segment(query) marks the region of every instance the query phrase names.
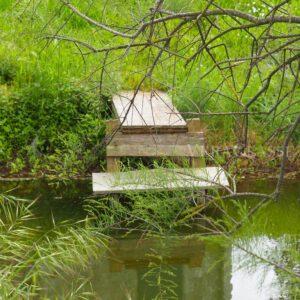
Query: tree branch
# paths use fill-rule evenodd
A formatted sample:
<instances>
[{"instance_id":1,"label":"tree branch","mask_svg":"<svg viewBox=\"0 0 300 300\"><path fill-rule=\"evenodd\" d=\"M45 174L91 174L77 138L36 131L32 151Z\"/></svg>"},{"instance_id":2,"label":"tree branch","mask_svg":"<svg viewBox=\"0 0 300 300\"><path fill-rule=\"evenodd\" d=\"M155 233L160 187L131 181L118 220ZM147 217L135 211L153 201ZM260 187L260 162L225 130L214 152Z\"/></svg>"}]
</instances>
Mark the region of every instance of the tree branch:
<instances>
[{"instance_id":1,"label":"tree branch","mask_svg":"<svg viewBox=\"0 0 300 300\"><path fill-rule=\"evenodd\" d=\"M284 180L285 168L287 160L287 152L288 146L293 134L300 122L300 114L299 114L293 124L291 125L284 142L283 147L283 152L281 164L280 168L280 172L276 187L275 191L274 192L274 198L277 200L280 194L283 181Z\"/></svg>"}]
</instances>

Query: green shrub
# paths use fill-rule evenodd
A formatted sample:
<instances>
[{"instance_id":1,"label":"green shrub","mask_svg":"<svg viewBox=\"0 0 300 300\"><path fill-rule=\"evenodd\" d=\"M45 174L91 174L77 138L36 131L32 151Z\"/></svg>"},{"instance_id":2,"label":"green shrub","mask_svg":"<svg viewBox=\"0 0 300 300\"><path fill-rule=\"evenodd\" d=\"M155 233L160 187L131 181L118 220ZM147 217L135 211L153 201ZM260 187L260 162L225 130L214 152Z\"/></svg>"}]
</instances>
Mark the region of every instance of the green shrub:
<instances>
[{"instance_id":1,"label":"green shrub","mask_svg":"<svg viewBox=\"0 0 300 300\"><path fill-rule=\"evenodd\" d=\"M11 62L7 60L2 60L4 61L0 61L0 84L12 84L13 81L16 75L16 65L15 65Z\"/></svg>"},{"instance_id":2,"label":"green shrub","mask_svg":"<svg viewBox=\"0 0 300 300\"><path fill-rule=\"evenodd\" d=\"M63 163L64 167L71 168L72 163L86 161L89 152L97 142L103 138L104 132L104 126L103 122L100 118L101 114L101 106L92 94L88 93L86 89L82 88L76 88L69 84L61 84L45 82L35 82L12 93L8 101L4 99L0 108L1 129L0 130L1 154L1 159L7 162L15 155L21 156L28 162L30 166L34 165L36 160L54 156L57 163L67 159L70 163ZM83 165L80 169L84 169Z\"/></svg>"}]
</instances>

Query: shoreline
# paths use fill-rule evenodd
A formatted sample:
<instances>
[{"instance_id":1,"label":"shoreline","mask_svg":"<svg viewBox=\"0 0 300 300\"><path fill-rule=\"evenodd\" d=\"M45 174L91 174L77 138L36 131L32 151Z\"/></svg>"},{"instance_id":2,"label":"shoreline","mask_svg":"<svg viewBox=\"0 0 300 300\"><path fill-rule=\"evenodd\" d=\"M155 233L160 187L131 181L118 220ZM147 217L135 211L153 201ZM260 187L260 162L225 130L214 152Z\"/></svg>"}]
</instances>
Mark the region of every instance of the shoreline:
<instances>
[{"instance_id":1,"label":"shoreline","mask_svg":"<svg viewBox=\"0 0 300 300\"><path fill-rule=\"evenodd\" d=\"M10 182L43 180L47 180L51 181L53 180L57 181L58 180L91 180L92 178L91 173L82 175L67 176L53 175L45 173L42 175L36 175L28 173L21 173L19 177L18 174L3 174L2 175L0 171L0 182ZM254 171L246 168L241 170L242 172L234 175L238 175L238 179L278 179L278 170L270 171L256 170ZM285 175L285 179L300 179L300 171L298 167L294 169L290 169L286 171Z\"/></svg>"},{"instance_id":2,"label":"shoreline","mask_svg":"<svg viewBox=\"0 0 300 300\"><path fill-rule=\"evenodd\" d=\"M282 152L273 150L274 151L265 151L264 155L258 155L253 149L249 148L246 152L239 154L229 151L225 151L221 160L212 159L211 148L206 159L206 166L219 166L225 169L229 173L238 179L260 179L264 178L269 179L277 179L279 174L280 167L282 156ZM94 166L89 168L88 171L80 173L72 172L68 173L63 170L54 172L42 167L35 172L32 172L29 166L18 172L11 172L8 167L2 166L0 169L0 182L19 181L44 180L90 180L93 172L106 172L106 170L99 166ZM285 167L285 179L300 179L300 146L294 146L290 147L289 158ZM105 160L103 160L104 164L105 166Z\"/></svg>"}]
</instances>

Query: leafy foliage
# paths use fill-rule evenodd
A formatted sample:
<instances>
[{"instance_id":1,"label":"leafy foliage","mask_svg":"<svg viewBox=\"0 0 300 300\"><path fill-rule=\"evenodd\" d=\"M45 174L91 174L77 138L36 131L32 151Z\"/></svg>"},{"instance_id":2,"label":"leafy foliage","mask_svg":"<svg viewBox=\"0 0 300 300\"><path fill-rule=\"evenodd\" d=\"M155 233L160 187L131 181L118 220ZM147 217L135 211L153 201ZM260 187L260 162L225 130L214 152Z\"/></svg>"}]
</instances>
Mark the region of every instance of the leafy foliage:
<instances>
[{"instance_id":1,"label":"leafy foliage","mask_svg":"<svg viewBox=\"0 0 300 300\"><path fill-rule=\"evenodd\" d=\"M0 276L1 280L0 285L0 297L4 299L23 299L35 296L46 291L43 287L45 278L56 276L60 277L67 274L72 274L80 269L86 268L91 258L100 258L107 241L107 237L102 234L96 228L92 229L86 221L84 224L77 223L63 222L60 224L53 223L53 227L45 232L37 228L33 228L30 222L35 218L31 209L34 203L27 200L20 199L9 196L0 195L0 206L1 210L0 219L0 237L1 265ZM91 295L93 291L90 290L84 285L85 279L77 277L73 279L72 289L65 291L64 297L79 297Z\"/></svg>"},{"instance_id":2,"label":"leafy foliage","mask_svg":"<svg viewBox=\"0 0 300 300\"><path fill-rule=\"evenodd\" d=\"M114 52L107 55L103 52L92 53L80 44L67 42L58 38L48 39L49 36L69 36L92 45L97 49L119 45L125 42L120 38L102 30L93 30L88 23L72 13L58 1L52 0L34 2L22 0L15 4L11 1L4 1L0 7L1 23L0 68L0 169L14 173L24 170L35 173L43 171L63 176L85 173L91 165L99 165L102 153L93 149L100 142L104 134L103 120L107 109L107 101L117 90L135 88L160 49L154 48L143 51L132 49L128 52ZM164 53L153 73L153 80L147 79L141 87L146 90L153 88L172 91L171 96L181 112L193 112L238 111L239 107L235 102L235 92L241 88L246 76L247 64L240 64L235 67L236 89L226 79L221 86L217 85L224 76L214 68L207 53L197 61L193 68L186 67L183 61ZM154 1L115 1L113 6L105 1L88 2L75 0L71 2L91 17L110 25L117 22L120 28L133 26L137 20L148 13ZM274 128L288 126L300 108L296 102L282 120L281 115L289 105L292 94L281 102L273 117L266 123L263 115L258 115L252 118L250 124L251 142L256 144L272 135ZM236 133L241 130L238 125L243 118L228 116L222 117L202 117L211 133L208 137L209 144L230 145L236 142ZM230 58L247 57L252 47L251 40L245 32L239 31L224 36L222 41L228 45L228 53L221 47L212 48L212 52L218 62L226 59L229 52ZM282 78L280 74L276 75L262 101L257 102L251 109L255 112L264 112L270 110L279 94L286 93L294 78L286 72L282 91L277 91ZM224 8L237 9L260 16L268 12L269 6L264 2L226 1L218 0L218 4ZM198 35L196 28L191 28L177 43L172 41L169 49L179 55L192 56L197 46L183 47L185 43L192 42ZM198 11L206 6L205 2L167 0L164 5L167 10L182 11ZM244 102L253 96L261 84L261 74L254 69L248 87L243 96ZM292 1L287 8L292 15L300 12L296 1ZM276 59L267 61L262 71L267 73L269 69L276 66ZM291 26L284 24L276 24L278 30L289 31ZM259 36L265 28L254 29L252 34ZM165 31L169 31L176 22L166 23ZM218 26L226 26L228 20L221 18ZM278 39L269 43L274 48L280 45ZM297 98L300 89L295 89L293 97ZM295 134L294 141L298 142L299 130ZM157 31L157 38L163 36L163 31ZM217 34L218 28L212 27L211 32ZM202 78L207 72L211 72L209 78ZM108 66L103 69L105 60ZM278 2L268 1L272 5Z\"/></svg>"}]
</instances>

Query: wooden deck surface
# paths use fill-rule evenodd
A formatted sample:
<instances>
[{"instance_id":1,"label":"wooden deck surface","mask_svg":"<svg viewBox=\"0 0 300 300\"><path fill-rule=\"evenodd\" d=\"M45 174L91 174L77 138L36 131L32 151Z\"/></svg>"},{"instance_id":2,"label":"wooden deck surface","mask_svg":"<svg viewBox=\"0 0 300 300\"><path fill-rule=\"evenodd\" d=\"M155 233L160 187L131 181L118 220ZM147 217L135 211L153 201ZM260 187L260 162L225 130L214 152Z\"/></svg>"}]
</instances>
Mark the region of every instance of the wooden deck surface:
<instances>
[{"instance_id":1,"label":"wooden deck surface","mask_svg":"<svg viewBox=\"0 0 300 300\"><path fill-rule=\"evenodd\" d=\"M218 167L209 167L205 168L179 169L162 169L144 170L123 172L107 173L92 173L93 189L94 193L104 194L111 193L116 193L132 191L155 190L187 189L199 189L220 188L228 185L228 181L225 173L223 169Z\"/></svg>"},{"instance_id":2,"label":"wooden deck surface","mask_svg":"<svg viewBox=\"0 0 300 300\"><path fill-rule=\"evenodd\" d=\"M199 132L200 133L184 133L162 134L126 134L118 133L114 135L111 141L107 146L106 151L107 156L110 157L114 156L119 157L125 156L132 157L169 157L173 156L184 157L198 157L204 155L204 142L203 133Z\"/></svg>"},{"instance_id":3,"label":"wooden deck surface","mask_svg":"<svg viewBox=\"0 0 300 300\"><path fill-rule=\"evenodd\" d=\"M187 124L173 104L171 100L166 93L160 92L161 91L145 92L139 91L132 102L134 91L123 91L118 94L113 96L113 105L122 127L122 132L133 132L133 131L142 133L151 131L152 132L187 132Z\"/></svg>"}]
</instances>

